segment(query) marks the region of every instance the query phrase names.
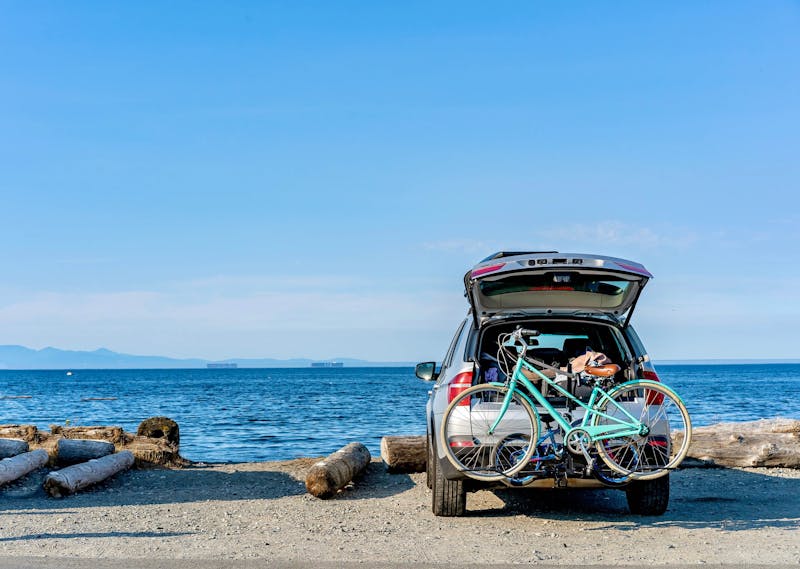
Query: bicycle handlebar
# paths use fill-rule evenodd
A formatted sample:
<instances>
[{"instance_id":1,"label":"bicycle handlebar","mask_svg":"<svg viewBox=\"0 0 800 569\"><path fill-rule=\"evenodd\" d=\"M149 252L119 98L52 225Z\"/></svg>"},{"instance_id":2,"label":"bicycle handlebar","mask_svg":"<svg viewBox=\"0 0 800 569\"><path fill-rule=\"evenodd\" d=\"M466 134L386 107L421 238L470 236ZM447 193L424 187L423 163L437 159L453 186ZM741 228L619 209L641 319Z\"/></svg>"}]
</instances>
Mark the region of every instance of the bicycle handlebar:
<instances>
[{"instance_id":1,"label":"bicycle handlebar","mask_svg":"<svg viewBox=\"0 0 800 569\"><path fill-rule=\"evenodd\" d=\"M520 339L523 335L528 336L539 336L540 332L537 330L524 329L524 328L519 327L512 333L515 338Z\"/></svg>"},{"instance_id":2,"label":"bicycle handlebar","mask_svg":"<svg viewBox=\"0 0 800 569\"><path fill-rule=\"evenodd\" d=\"M540 331L534 330L526 329L519 327L512 332L508 334L509 341L503 342L503 344L511 346L516 345L521 345L522 354L525 354L529 346L523 339L523 336L536 336L540 335Z\"/></svg>"},{"instance_id":3,"label":"bicycle handlebar","mask_svg":"<svg viewBox=\"0 0 800 569\"><path fill-rule=\"evenodd\" d=\"M526 329L519 327L511 332L500 336L502 346L509 347L516 347L518 355L533 364L543 369L548 369L557 373L565 375L572 378L577 378L579 374L567 371L553 365L549 365L544 361L533 357L527 356L527 351L530 346L523 340L523 336L539 336L541 333L537 330Z\"/></svg>"}]
</instances>

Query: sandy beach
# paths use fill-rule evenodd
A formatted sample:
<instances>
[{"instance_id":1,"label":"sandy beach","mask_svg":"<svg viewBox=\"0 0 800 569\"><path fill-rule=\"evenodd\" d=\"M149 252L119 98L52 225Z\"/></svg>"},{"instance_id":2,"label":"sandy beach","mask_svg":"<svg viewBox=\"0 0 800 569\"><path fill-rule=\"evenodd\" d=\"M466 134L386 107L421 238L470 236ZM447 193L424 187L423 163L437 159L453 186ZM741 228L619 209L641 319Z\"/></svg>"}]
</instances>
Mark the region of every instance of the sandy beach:
<instances>
[{"instance_id":1,"label":"sandy beach","mask_svg":"<svg viewBox=\"0 0 800 569\"><path fill-rule=\"evenodd\" d=\"M303 478L313 459L301 459L287 462L203 465L177 470L130 471L90 491L62 499L48 498L41 489L42 472L2 490L0 506L0 561L20 565L43 558L198 560L260 560L278 564L298 562L329 562L435 564L492 564L535 563L547 565L796 564L800 558L800 471L787 469L688 469L673 474L671 503L668 512L662 517L639 517L628 514L622 492L577 490L483 491L468 495L468 515L462 518L438 518L432 515L424 474L389 475L381 462L374 460L364 474L335 498L324 502L305 493Z\"/></svg>"}]
</instances>

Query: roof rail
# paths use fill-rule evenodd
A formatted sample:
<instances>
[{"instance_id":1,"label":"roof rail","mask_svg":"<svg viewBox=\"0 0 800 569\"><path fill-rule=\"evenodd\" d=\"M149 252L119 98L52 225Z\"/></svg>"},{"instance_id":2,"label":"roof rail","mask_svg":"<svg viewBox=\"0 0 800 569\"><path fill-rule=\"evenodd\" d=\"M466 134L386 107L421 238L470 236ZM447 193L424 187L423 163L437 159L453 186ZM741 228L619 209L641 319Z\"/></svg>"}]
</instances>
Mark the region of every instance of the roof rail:
<instances>
[{"instance_id":1,"label":"roof rail","mask_svg":"<svg viewBox=\"0 0 800 569\"><path fill-rule=\"evenodd\" d=\"M482 263L497 259L513 256L523 255L538 254L557 254L559 251L501 251L493 254L480 261Z\"/></svg>"}]
</instances>

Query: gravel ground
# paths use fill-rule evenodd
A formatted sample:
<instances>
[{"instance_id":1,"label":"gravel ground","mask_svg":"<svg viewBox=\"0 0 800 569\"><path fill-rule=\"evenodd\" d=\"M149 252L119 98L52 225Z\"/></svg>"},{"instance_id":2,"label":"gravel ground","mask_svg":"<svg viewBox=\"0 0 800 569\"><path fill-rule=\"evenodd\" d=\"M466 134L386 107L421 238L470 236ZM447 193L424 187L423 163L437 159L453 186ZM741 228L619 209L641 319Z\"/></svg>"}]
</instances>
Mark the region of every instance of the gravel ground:
<instances>
[{"instance_id":1,"label":"gravel ground","mask_svg":"<svg viewBox=\"0 0 800 569\"><path fill-rule=\"evenodd\" d=\"M49 499L40 488L44 472L34 473L23 481L0 490L0 561L36 557L126 559L258 559L275 563L309 562L418 563L492 564L537 563L546 565L583 564L610 565L719 564L800 565L800 471L784 469L689 469L672 474L671 507L663 517L639 517L628 514L623 492L611 490L577 490L481 491L468 496L468 515L462 518L438 518L432 515L424 474L389 475L380 462L373 462L364 475L334 499L323 501L305 494L303 478L313 459L302 459L288 462L198 466L180 470L129 471L92 490L65 499Z\"/></svg>"}]
</instances>

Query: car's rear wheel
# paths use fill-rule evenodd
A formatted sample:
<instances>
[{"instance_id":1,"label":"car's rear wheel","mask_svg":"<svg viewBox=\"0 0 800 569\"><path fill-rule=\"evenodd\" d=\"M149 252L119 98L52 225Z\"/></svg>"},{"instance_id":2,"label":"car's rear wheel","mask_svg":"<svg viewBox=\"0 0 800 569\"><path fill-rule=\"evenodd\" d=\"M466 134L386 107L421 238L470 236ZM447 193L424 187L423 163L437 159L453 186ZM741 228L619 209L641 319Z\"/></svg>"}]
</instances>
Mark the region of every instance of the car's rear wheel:
<instances>
[{"instance_id":1,"label":"car's rear wheel","mask_svg":"<svg viewBox=\"0 0 800 569\"><path fill-rule=\"evenodd\" d=\"M438 459L434 456L432 463L432 510L435 516L451 517L462 516L466 510L466 491L463 480L450 480L444 477L442 470L437 463Z\"/></svg>"},{"instance_id":2,"label":"car's rear wheel","mask_svg":"<svg viewBox=\"0 0 800 569\"><path fill-rule=\"evenodd\" d=\"M666 511L669 501L670 489L669 474L656 479L631 482L626 488L626 496L629 508L632 514L652 516L662 515Z\"/></svg>"},{"instance_id":3,"label":"car's rear wheel","mask_svg":"<svg viewBox=\"0 0 800 569\"><path fill-rule=\"evenodd\" d=\"M426 464L426 484L429 489L433 489L433 472L435 457L434 451L430 434L426 435L426 449L427 453Z\"/></svg>"}]
</instances>

